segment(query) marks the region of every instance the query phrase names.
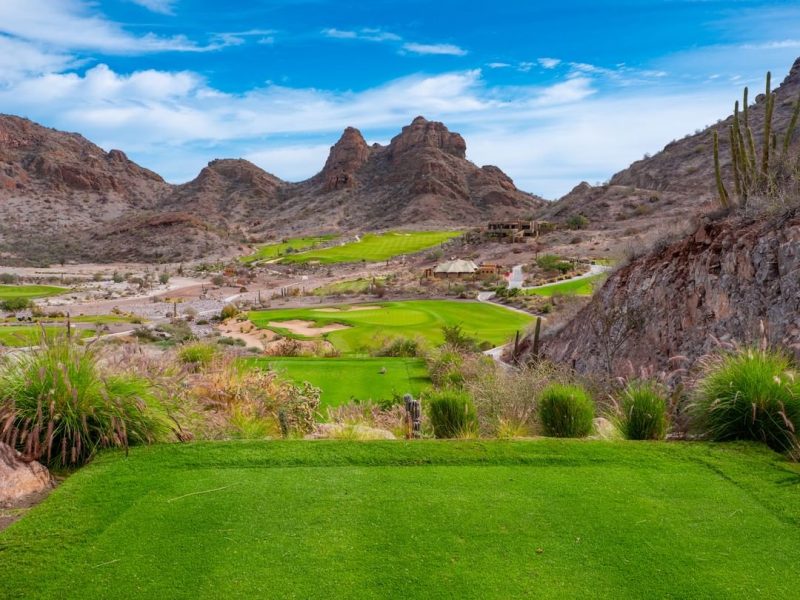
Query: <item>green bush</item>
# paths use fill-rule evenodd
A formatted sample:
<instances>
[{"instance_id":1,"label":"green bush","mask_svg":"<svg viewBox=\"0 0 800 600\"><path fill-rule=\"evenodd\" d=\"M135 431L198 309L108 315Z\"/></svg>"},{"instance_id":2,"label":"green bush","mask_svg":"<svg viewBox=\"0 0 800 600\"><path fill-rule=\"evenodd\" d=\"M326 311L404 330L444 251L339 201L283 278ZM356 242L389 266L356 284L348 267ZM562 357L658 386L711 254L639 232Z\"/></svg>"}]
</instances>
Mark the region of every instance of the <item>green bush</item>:
<instances>
[{"instance_id":1,"label":"green bush","mask_svg":"<svg viewBox=\"0 0 800 600\"><path fill-rule=\"evenodd\" d=\"M703 360L703 372L697 388L692 410L694 428L714 441L739 440L754 440L763 442L776 451L787 452L794 458L800 458L800 449L796 433L800 420L800 375L786 354L780 352L745 348L712 356Z\"/></svg>"},{"instance_id":2,"label":"green bush","mask_svg":"<svg viewBox=\"0 0 800 600\"><path fill-rule=\"evenodd\" d=\"M220 319L224 321L225 320L236 317L240 312L237 306L233 304L228 304L221 310L220 315Z\"/></svg>"},{"instance_id":3,"label":"green bush","mask_svg":"<svg viewBox=\"0 0 800 600\"><path fill-rule=\"evenodd\" d=\"M194 371L199 371L209 366L217 354L217 349L212 345L200 342L196 342L182 346L178 352L178 357L181 363L187 366Z\"/></svg>"},{"instance_id":4,"label":"green bush","mask_svg":"<svg viewBox=\"0 0 800 600\"><path fill-rule=\"evenodd\" d=\"M5 359L0 372L0 441L13 445L29 458L41 461L52 467L80 466L89 460L98 449L150 443L164 438L169 431L169 426L151 383L138 375L118 373L105 376L98 367L98 358L93 348L81 346L61 336L49 340L43 336L36 350Z\"/></svg>"},{"instance_id":5,"label":"green bush","mask_svg":"<svg viewBox=\"0 0 800 600\"><path fill-rule=\"evenodd\" d=\"M548 271L558 271L562 273L568 273L572 268L572 262L566 261L555 255L549 254L545 254L536 259L536 263L539 268Z\"/></svg>"},{"instance_id":6,"label":"green bush","mask_svg":"<svg viewBox=\"0 0 800 600\"><path fill-rule=\"evenodd\" d=\"M587 436L593 430L594 404L587 391L579 385L557 384L551 384L541 391L539 402L539 418L546 435L553 437L575 438Z\"/></svg>"},{"instance_id":7,"label":"green bush","mask_svg":"<svg viewBox=\"0 0 800 600\"><path fill-rule=\"evenodd\" d=\"M576 230L583 229L587 227L589 223L589 219L582 215L572 215L567 221L567 226L569 229Z\"/></svg>"},{"instance_id":8,"label":"green bush","mask_svg":"<svg viewBox=\"0 0 800 600\"><path fill-rule=\"evenodd\" d=\"M476 413L472 401L466 394L453 391L444 391L433 394L428 401L428 411L435 437L440 438L450 438L467 436L477 432L478 426Z\"/></svg>"},{"instance_id":9,"label":"green bush","mask_svg":"<svg viewBox=\"0 0 800 600\"><path fill-rule=\"evenodd\" d=\"M631 440L658 440L664 438L667 428L667 405L664 390L655 382L644 381L630 382L623 391L619 401L620 412L619 419L619 428L625 438Z\"/></svg>"},{"instance_id":10,"label":"green bush","mask_svg":"<svg viewBox=\"0 0 800 600\"><path fill-rule=\"evenodd\" d=\"M378 348L372 351L372 355L378 357L416 357L420 355L421 351L421 345L419 340L405 337L395 337L387 340Z\"/></svg>"},{"instance_id":11,"label":"green bush","mask_svg":"<svg viewBox=\"0 0 800 600\"><path fill-rule=\"evenodd\" d=\"M445 344L457 349L469 352L477 351L478 346L478 340L464 332L462 326L459 324L446 325L441 326L443 336L445 341Z\"/></svg>"},{"instance_id":12,"label":"green bush","mask_svg":"<svg viewBox=\"0 0 800 600\"><path fill-rule=\"evenodd\" d=\"M16 312L28 309L33 305L29 298L22 297L12 297L0 302L0 309L10 312Z\"/></svg>"}]
</instances>

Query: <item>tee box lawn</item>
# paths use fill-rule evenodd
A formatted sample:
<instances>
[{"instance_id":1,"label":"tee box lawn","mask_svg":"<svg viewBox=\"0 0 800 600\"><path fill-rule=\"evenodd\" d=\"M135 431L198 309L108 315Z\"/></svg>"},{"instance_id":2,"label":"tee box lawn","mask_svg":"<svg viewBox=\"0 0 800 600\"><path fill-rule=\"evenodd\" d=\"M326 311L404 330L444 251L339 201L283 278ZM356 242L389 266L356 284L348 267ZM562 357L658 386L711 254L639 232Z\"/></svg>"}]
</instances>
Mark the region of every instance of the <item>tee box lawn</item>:
<instances>
[{"instance_id":1,"label":"tee box lawn","mask_svg":"<svg viewBox=\"0 0 800 600\"><path fill-rule=\"evenodd\" d=\"M249 366L274 370L297 383L308 382L321 390L320 414L325 417L327 408L342 405L354 400L378 402L389 401L408 392L417 397L421 391L431 384L424 361L416 358L312 358L272 357L263 358L245 359Z\"/></svg>"},{"instance_id":2,"label":"tee box lawn","mask_svg":"<svg viewBox=\"0 0 800 600\"><path fill-rule=\"evenodd\" d=\"M258 328L268 328L285 335L292 333L279 325L281 321L301 320L311 322L320 327L333 324L344 324L347 328L327 333L323 336L342 352L351 353L373 347L380 338L395 337L419 337L435 345L439 345L444 341L442 325L461 325L465 333L481 342L487 342L495 346L505 344L518 331L523 332L533 321L535 317L494 304L445 300L420 300L416 301L382 302L360 305L342 306L340 310L334 310L330 307L270 310L251 312L250 319ZM365 306L379 307L369 310L358 309Z\"/></svg>"},{"instance_id":3,"label":"tee box lawn","mask_svg":"<svg viewBox=\"0 0 800 600\"><path fill-rule=\"evenodd\" d=\"M428 232L391 232L379 234L365 234L359 241L355 241L341 245L289 255L283 258L281 262L290 263L315 262L325 264L359 262L363 261L374 262L386 260L404 254L412 254L438 245L448 240L462 235L462 231L430 231Z\"/></svg>"},{"instance_id":4,"label":"tee box lawn","mask_svg":"<svg viewBox=\"0 0 800 600\"><path fill-rule=\"evenodd\" d=\"M535 441L403 441L371 442L315 441L209 442L152 446L105 454L64 481L50 497L0 534L0 599L291 598L457 598L462 599L557 598L797 598L800 587L800 491L800 467L761 447L741 444L576 441L547 439Z\"/></svg>"}]
</instances>

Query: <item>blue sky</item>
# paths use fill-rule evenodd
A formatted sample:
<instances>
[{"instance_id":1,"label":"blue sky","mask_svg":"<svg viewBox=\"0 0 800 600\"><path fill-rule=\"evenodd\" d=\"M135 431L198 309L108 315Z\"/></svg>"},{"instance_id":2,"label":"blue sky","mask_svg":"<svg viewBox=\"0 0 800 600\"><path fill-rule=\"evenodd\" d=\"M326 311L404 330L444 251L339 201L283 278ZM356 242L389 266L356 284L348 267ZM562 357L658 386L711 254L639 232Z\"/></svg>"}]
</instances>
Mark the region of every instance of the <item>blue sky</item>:
<instances>
[{"instance_id":1,"label":"blue sky","mask_svg":"<svg viewBox=\"0 0 800 600\"><path fill-rule=\"evenodd\" d=\"M122 148L135 160L178 183L192 178L211 158L244 157L285 179L300 180L316 173L345 125L359 127L369 142L385 143L417 114L442 121L466 137L469 158L479 164L498 164L524 189L555 199L583 180L601 182L640 157L725 115L744 84L760 86L765 71L771 68L778 83L800 53L800 3L746 0L502 1L271 0L212 2L201 0L0 0L0 112L24 115L49 126L80 132L105 148Z\"/></svg>"}]
</instances>

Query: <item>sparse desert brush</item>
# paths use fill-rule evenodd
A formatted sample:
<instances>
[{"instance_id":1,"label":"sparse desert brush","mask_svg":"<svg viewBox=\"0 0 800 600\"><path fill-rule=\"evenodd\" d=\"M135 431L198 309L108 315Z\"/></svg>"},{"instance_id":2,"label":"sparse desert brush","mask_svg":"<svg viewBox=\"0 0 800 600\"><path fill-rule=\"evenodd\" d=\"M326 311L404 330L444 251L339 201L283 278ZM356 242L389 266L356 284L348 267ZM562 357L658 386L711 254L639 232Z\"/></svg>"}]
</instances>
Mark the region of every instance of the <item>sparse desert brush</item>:
<instances>
[{"instance_id":1,"label":"sparse desert brush","mask_svg":"<svg viewBox=\"0 0 800 600\"><path fill-rule=\"evenodd\" d=\"M797 428L800 423L800 374L788 356L784 352L749 348L739 348L707 356L701 359L702 374L696 389L695 399L691 409L695 429L714 441L739 440L754 440L763 442L776 451L788 453L795 460L800 459L800 446L797 435Z\"/></svg>"},{"instance_id":2,"label":"sparse desert brush","mask_svg":"<svg viewBox=\"0 0 800 600\"><path fill-rule=\"evenodd\" d=\"M240 313L239 309L236 305L232 304L228 304L221 310L220 315L220 319L224 321L228 319L236 317Z\"/></svg>"},{"instance_id":3,"label":"sparse desert brush","mask_svg":"<svg viewBox=\"0 0 800 600\"><path fill-rule=\"evenodd\" d=\"M189 396L206 410L215 413L214 419L234 437L242 437L243 431L270 430L286 437L305 434L313 431L320 401L320 391L309 384L295 385L280 378L275 372L248 368L242 364L227 358L220 358L201 374L195 376ZM254 421L264 421L258 426Z\"/></svg>"},{"instance_id":4,"label":"sparse desert brush","mask_svg":"<svg viewBox=\"0 0 800 600\"><path fill-rule=\"evenodd\" d=\"M664 438L668 425L666 391L661 385L653 381L642 380L629 382L617 398L618 410L617 424L624 437L630 440L658 440Z\"/></svg>"},{"instance_id":5,"label":"sparse desert brush","mask_svg":"<svg viewBox=\"0 0 800 600\"><path fill-rule=\"evenodd\" d=\"M569 382L572 378L571 374L564 368L542 361L513 370L499 369L493 361L479 363L480 368L467 375L467 388L474 401L480 426L480 430L484 435L500 437L523 437L531 434L535 423L538 396L545 387L554 382Z\"/></svg>"},{"instance_id":6,"label":"sparse desert brush","mask_svg":"<svg viewBox=\"0 0 800 600\"><path fill-rule=\"evenodd\" d=\"M164 439L170 431L169 422L150 381L136 373L102 371L98 363L98 355L93 347L81 346L63 336L52 338L43 335L37 349L4 359L0 373L0 440L15 447L28 457L55 467L73 467L83 465L100 449L150 443Z\"/></svg>"},{"instance_id":7,"label":"sparse desert brush","mask_svg":"<svg viewBox=\"0 0 800 600\"><path fill-rule=\"evenodd\" d=\"M586 389L576 384L552 383L543 389L539 396L539 418L545 434L552 437L576 438L588 436L593 429L594 409L594 402Z\"/></svg>"},{"instance_id":8,"label":"sparse desert brush","mask_svg":"<svg viewBox=\"0 0 800 600\"><path fill-rule=\"evenodd\" d=\"M406 428L406 413L404 407L398 404L387 406L371 402L350 402L346 404L328 408L327 412L328 422L350 426L362 425L367 427L391 431L397 437L404 437Z\"/></svg>"}]
</instances>

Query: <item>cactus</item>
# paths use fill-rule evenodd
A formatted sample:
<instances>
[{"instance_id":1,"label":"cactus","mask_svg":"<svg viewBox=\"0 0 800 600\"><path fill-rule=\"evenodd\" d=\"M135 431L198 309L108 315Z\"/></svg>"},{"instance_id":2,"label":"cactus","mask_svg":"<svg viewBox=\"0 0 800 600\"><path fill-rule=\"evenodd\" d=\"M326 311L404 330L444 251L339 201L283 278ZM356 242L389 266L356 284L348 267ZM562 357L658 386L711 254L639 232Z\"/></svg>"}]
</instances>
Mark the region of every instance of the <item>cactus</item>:
<instances>
[{"instance_id":1,"label":"cactus","mask_svg":"<svg viewBox=\"0 0 800 600\"><path fill-rule=\"evenodd\" d=\"M719 200L723 208L728 208L730 204L728 193L723 182L721 173L719 157L719 140L717 131L713 131L714 157L714 163L716 180L719 198Z\"/></svg>"},{"instance_id":2,"label":"cactus","mask_svg":"<svg viewBox=\"0 0 800 600\"><path fill-rule=\"evenodd\" d=\"M733 122L728 131L729 135L735 202L732 203L724 182L720 165L718 132L714 130L713 139L714 167L716 183L720 204L725 208L735 205L746 207L750 196L757 195L771 197L778 194L777 184L782 175L794 132L800 119L800 99L796 102L790 123L780 142L780 157L776 158L779 150L779 135L773 128L774 111L776 95L771 89L771 72L766 74L766 90L764 104L764 125L759 156L749 118L748 87L744 88L740 118L739 101L734 104Z\"/></svg>"}]
</instances>

